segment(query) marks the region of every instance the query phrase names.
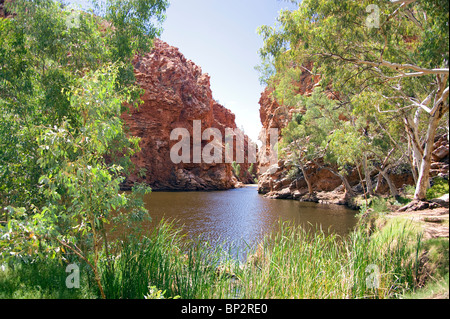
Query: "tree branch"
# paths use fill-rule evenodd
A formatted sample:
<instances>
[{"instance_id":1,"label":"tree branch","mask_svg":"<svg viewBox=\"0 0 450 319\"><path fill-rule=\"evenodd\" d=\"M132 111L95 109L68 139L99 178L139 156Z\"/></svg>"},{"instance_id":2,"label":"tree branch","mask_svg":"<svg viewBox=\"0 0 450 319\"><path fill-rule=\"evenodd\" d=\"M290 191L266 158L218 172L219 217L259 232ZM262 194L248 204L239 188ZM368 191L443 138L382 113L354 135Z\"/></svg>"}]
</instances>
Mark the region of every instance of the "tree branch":
<instances>
[{"instance_id":1,"label":"tree branch","mask_svg":"<svg viewBox=\"0 0 450 319\"><path fill-rule=\"evenodd\" d=\"M364 64L372 66L378 68L381 66L383 66L399 72L402 70L413 70L417 73L408 73L399 75L395 77L390 78L413 77L435 74L440 74L449 75L449 68L442 68L428 69L422 68L418 66L410 64L404 64L394 63L387 61L382 60L382 61L377 62L361 60L353 58L345 58L337 54L331 53L321 53L317 54L325 57L336 58L349 62L356 64Z\"/></svg>"},{"instance_id":2,"label":"tree branch","mask_svg":"<svg viewBox=\"0 0 450 319\"><path fill-rule=\"evenodd\" d=\"M407 5L416 1L418 0L391 0L391 4L398 4Z\"/></svg>"},{"instance_id":3,"label":"tree branch","mask_svg":"<svg viewBox=\"0 0 450 319\"><path fill-rule=\"evenodd\" d=\"M405 16L411 20L414 24L422 30L423 30L423 26L422 25L417 19L412 12L408 9L407 8L404 12Z\"/></svg>"},{"instance_id":4,"label":"tree branch","mask_svg":"<svg viewBox=\"0 0 450 319\"><path fill-rule=\"evenodd\" d=\"M447 99L449 95L449 87L447 87L442 94L442 95L439 99L435 104L433 108L429 113L433 116L434 116L439 108ZM445 113L448 109L448 104L444 109Z\"/></svg>"}]
</instances>

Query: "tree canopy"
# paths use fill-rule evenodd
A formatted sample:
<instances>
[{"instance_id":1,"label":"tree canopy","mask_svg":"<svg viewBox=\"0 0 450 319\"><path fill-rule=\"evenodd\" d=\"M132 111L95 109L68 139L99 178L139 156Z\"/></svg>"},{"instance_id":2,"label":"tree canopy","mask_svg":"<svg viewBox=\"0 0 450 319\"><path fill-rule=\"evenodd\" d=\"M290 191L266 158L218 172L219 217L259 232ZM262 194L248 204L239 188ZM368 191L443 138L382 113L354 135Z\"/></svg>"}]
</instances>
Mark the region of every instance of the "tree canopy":
<instances>
[{"instance_id":1,"label":"tree canopy","mask_svg":"<svg viewBox=\"0 0 450 319\"><path fill-rule=\"evenodd\" d=\"M446 129L442 119L448 117L449 36L448 31L449 5L447 1L414 0L406 1L350 1L302 0L297 10L280 12L278 27L263 26L259 30L264 39L264 46L260 51L266 83L274 88L274 95L280 103L297 108L302 102L294 85L304 71L321 78L316 87L333 92L336 103L334 110L337 114L344 112L351 114L358 120L344 130L329 131L329 146L340 148L353 140L353 149L363 150L363 157L378 163L381 147L375 152L373 142L380 141L381 133L385 140L408 146L406 151L410 156L411 169L417 182L415 197L419 201L426 198L434 139L438 130ZM391 161L394 154L389 147L384 147L384 156ZM357 142L363 134L369 137L361 145ZM358 158L358 154L349 154L348 161ZM367 125L361 125L363 119L367 121ZM399 129L399 122L404 129Z\"/></svg>"}]
</instances>

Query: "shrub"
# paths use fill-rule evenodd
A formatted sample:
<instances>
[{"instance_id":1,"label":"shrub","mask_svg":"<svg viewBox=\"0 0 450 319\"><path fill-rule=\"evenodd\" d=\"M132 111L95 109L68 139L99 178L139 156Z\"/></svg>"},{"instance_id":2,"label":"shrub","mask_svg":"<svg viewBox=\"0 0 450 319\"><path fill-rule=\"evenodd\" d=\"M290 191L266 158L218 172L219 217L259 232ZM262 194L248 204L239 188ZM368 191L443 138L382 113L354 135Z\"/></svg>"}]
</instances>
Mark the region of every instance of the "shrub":
<instances>
[{"instance_id":1,"label":"shrub","mask_svg":"<svg viewBox=\"0 0 450 319\"><path fill-rule=\"evenodd\" d=\"M429 200L440 197L445 194L449 194L449 187L448 180L444 179L440 177L436 177L432 182L433 186L427 190L427 197L426 195L427 200Z\"/></svg>"}]
</instances>

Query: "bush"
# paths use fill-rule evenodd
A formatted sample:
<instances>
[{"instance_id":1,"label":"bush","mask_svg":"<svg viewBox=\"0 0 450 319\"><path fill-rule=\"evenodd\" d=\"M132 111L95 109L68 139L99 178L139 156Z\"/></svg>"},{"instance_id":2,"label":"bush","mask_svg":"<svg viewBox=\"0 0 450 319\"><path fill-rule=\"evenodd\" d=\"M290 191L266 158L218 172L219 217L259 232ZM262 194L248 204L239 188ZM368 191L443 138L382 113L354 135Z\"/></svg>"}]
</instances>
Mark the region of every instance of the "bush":
<instances>
[{"instance_id":1,"label":"bush","mask_svg":"<svg viewBox=\"0 0 450 319\"><path fill-rule=\"evenodd\" d=\"M403 191L405 195L414 195L415 191L415 186L411 185L407 185L405 186Z\"/></svg>"},{"instance_id":2,"label":"bush","mask_svg":"<svg viewBox=\"0 0 450 319\"><path fill-rule=\"evenodd\" d=\"M426 195L427 200L429 200L440 197L444 195L449 193L449 187L448 180L445 179L440 177L436 177L432 182L432 187L427 190L427 197Z\"/></svg>"}]
</instances>

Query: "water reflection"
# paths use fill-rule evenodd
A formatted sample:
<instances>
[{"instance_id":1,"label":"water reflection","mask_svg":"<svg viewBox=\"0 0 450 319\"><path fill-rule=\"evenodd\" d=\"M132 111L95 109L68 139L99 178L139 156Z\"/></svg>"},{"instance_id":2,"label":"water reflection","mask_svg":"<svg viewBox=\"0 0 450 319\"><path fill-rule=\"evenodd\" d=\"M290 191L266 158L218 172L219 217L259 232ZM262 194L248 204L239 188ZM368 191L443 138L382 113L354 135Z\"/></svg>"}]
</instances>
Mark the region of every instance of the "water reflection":
<instances>
[{"instance_id":1,"label":"water reflection","mask_svg":"<svg viewBox=\"0 0 450 319\"><path fill-rule=\"evenodd\" d=\"M257 193L256 186L248 186L243 188L226 191L208 192L154 192L146 196L145 200L147 208L153 220L151 224L155 225L163 218L170 220L174 219L184 225L184 233L191 238L203 237L214 243L223 241L232 242L245 242L250 245L259 240L276 226L279 220L290 221L303 227L313 227L310 225L320 225L324 229L342 235L347 234L356 224L355 212L343 206L308 203L289 200L274 200L265 198Z\"/></svg>"}]
</instances>

